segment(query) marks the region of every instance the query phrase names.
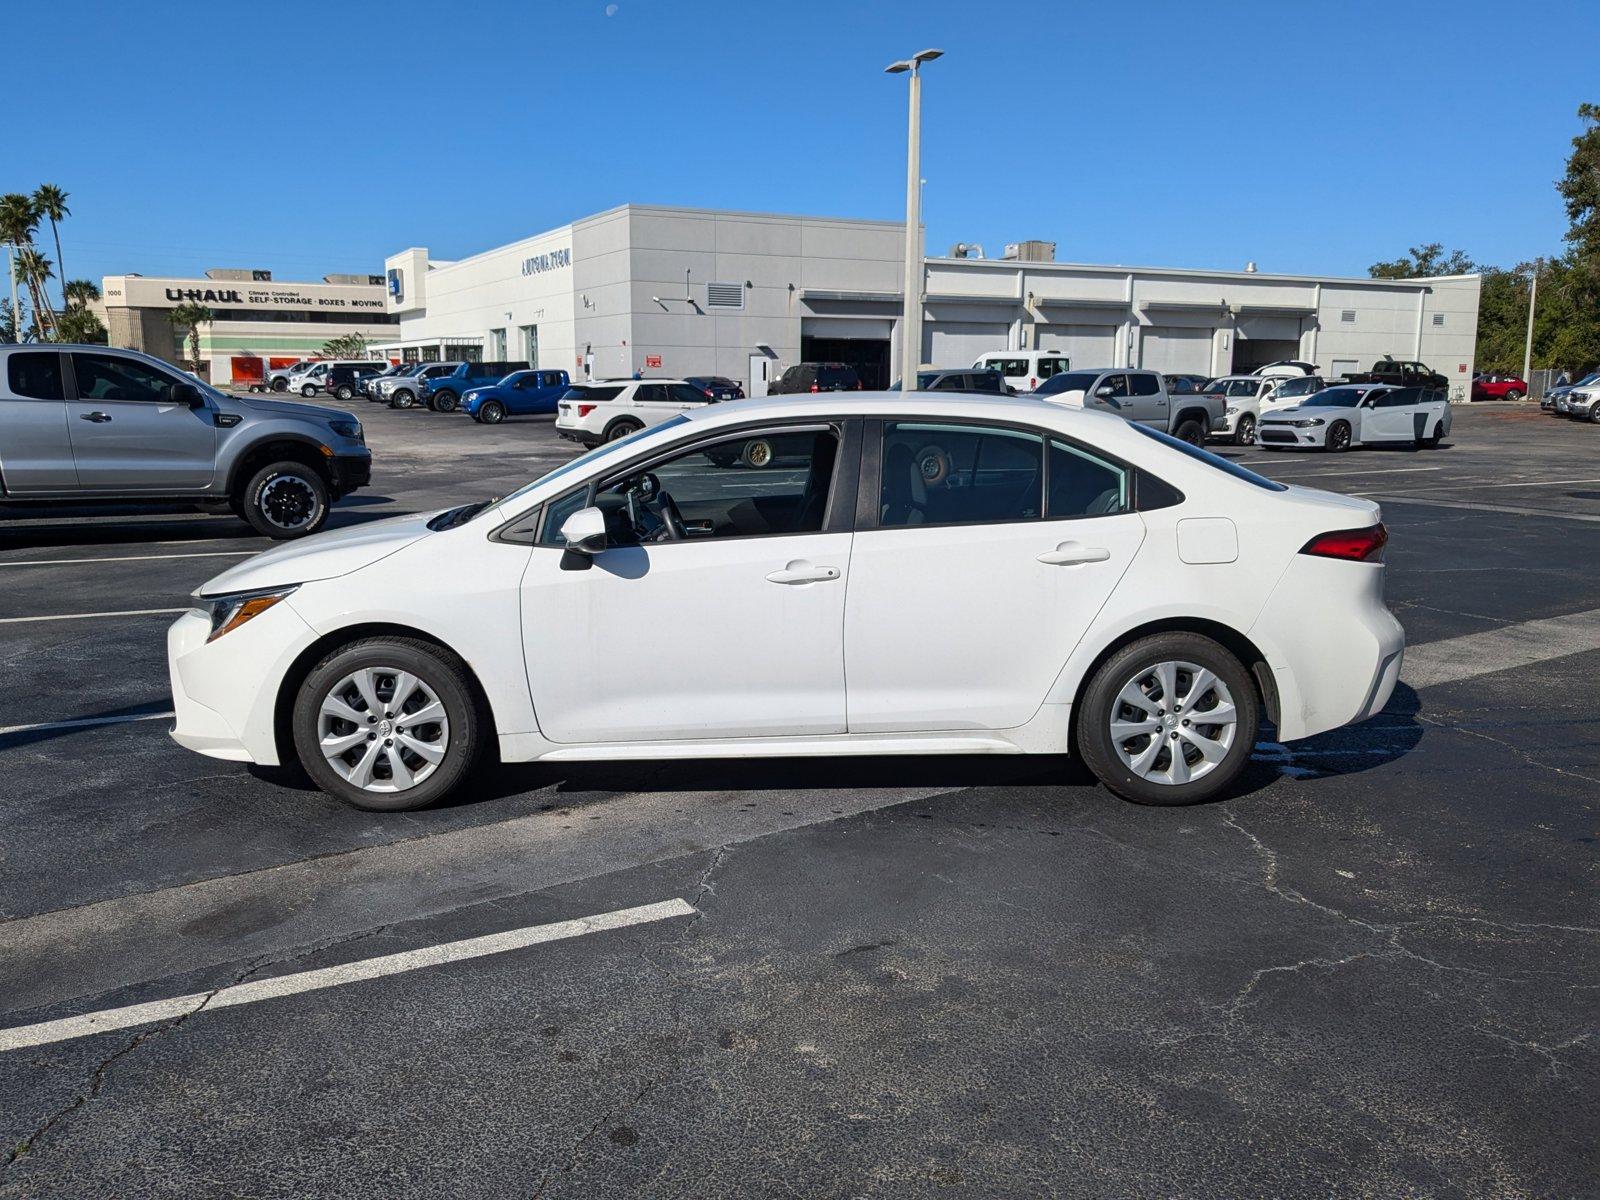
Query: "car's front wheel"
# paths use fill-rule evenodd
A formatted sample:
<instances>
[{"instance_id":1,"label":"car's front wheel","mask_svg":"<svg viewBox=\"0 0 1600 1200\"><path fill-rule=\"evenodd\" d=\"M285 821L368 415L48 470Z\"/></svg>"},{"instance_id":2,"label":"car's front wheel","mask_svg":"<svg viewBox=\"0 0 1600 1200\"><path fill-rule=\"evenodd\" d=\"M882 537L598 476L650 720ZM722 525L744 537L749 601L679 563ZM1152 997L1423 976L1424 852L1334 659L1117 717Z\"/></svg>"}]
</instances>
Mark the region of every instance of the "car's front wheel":
<instances>
[{"instance_id":1,"label":"car's front wheel","mask_svg":"<svg viewBox=\"0 0 1600 1200\"><path fill-rule=\"evenodd\" d=\"M305 678L294 701L292 725L295 750L303 767L321 789L359 808L380 811L410 810L435 803L454 789L474 764L484 739L484 721L468 681L466 668L456 656L431 643L398 636L357 641L328 655Z\"/></svg>"},{"instance_id":2,"label":"car's front wheel","mask_svg":"<svg viewBox=\"0 0 1600 1200\"><path fill-rule=\"evenodd\" d=\"M302 397L309 399L315 396L317 389L312 385L307 384L302 386L300 390Z\"/></svg>"},{"instance_id":3,"label":"car's front wheel","mask_svg":"<svg viewBox=\"0 0 1600 1200\"><path fill-rule=\"evenodd\" d=\"M1259 724L1259 704L1253 680L1243 664L1221 644L1196 633L1168 633L1146 637L1119 650L1098 669L1085 690L1077 719L1077 748L1091 770L1113 793L1143 805L1186 805L1214 797L1232 784L1250 758Z\"/></svg>"},{"instance_id":4,"label":"car's front wheel","mask_svg":"<svg viewBox=\"0 0 1600 1200\"><path fill-rule=\"evenodd\" d=\"M1256 430L1256 419L1253 415L1246 413L1240 416L1235 433L1235 444L1242 446L1247 446L1253 443Z\"/></svg>"},{"instance_id":5,"label":"car's front wheel","mask_svg":"<svg viewBox=\"0 0 1600 1200\"><path fill-rule=\"evenodd\" d=\"M1343 452L1349 450L1352 439L1352 433L1350 425L1344 421L1337 421L1329 428L1325 442L1325 448L1331 452Z\"/></svg>"},{"instance_id":6,"label":"car's front wheel","mask_svg":"<svg viewBox=\"0 0 1600 1200\"><path fill-rule=\"evenodd\" d=\"M415 402L415 394L406 388L395 391L390 401L391 407L407 409L413 406Z\"/></svg>"},{"instance_id":7,"label":"car's front wheel","mask_svg":"<svg viewBox=\"0 0 1600 1200\"><path fill-rule=\"evenodd\" d=\"M309 535L321 529L327 518L329 509L329 494L327 484L315 469L298 461L281 461L264 466L252 475L237 499L238 510L257 532L278 540L285 540Z\"/></svg>"},{"instance_id":8,"label":"car's front wheel","mask_svg":"<svg viewBox=\"0 0 1600 1200\"><path fill-rule=\"evenodd\" d=\"M480 405L474 414L475 418L481 423L490 424L497 424L503 421L506 415L505 408L500 402L491 400Z\"/></svg>"}]
</instances>

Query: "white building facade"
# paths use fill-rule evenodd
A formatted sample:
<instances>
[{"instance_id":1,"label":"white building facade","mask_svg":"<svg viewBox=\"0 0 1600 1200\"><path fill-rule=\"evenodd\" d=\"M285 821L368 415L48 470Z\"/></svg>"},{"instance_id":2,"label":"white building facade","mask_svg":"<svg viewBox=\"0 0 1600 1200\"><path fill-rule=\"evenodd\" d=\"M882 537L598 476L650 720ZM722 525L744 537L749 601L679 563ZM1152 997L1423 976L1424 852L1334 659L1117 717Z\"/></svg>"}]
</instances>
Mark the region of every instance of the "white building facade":
<instances>
[{"instance_id":1,"label":"white building facade","mask_svg":"<svg viewBox=\"0 0 1600 1200\"><path fill-rule=\"evenodd\" d=\"M583 377L721 375L738 380L757 396L786 367L800 361L842 361L854 364L867 387L883 387L898 377L903 237L900 223L628 205L454 263L433 261L425 249L408 249L386 260L387 307L399 330L379 346L392 357L526 361ZM1422 360L1452 379L1452 398L1466 400L1473 368L1480 279L1475 275L1401 281L963 258L929 258L924 267L923 365L966 366L988 350L1063 349L1079 367L1134 366L1211 376L1248 371L1280 359L1309 360L1330 376L1368 367L1382 356Z\"/></svg>"}]
</instances>

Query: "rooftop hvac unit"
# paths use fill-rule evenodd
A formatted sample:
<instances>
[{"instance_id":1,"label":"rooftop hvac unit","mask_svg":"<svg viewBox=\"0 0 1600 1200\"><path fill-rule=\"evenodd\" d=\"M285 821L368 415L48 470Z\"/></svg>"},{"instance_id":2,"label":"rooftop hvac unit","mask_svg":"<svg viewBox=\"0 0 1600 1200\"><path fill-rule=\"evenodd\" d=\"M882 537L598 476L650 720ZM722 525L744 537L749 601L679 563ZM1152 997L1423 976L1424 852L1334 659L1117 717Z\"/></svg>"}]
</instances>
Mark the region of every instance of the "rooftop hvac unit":
<instances>
[{"instance_id":1,"label":"rooftop hvac unit","mask_svg":"<svg viewBox=\"0 0 1600 1200\"><path fill-rule=\"evenodd\" d=\"M1056 243L1036 239L1017 243L1007 243L1004 248L1003 259L1028 262L1055 262Z\"/></svg>"},{"instance_id":2,"label":"rooftop hvac unit","mask_svg":"<svg viewBox=\"0 0 1600 1200\"><path fill-rule=\"evenodd\" d=\"M982 244L960 242L953 245L949 253L950 258L963 259L969 258L982 259L986 258Z\"/></svg>"},{"instance_id":3,"label":"rooftop hvac unit","mask_svg":"<svg viewBox=\"0 0 1600 1200\"><path fill-rule=\"evenodd\" d=\"M221 268L207 269L205 273L206 278L215 281L242 282L253 282L267 280L271 278L270 272L253 269Z\"/></svg>"}]
</instances>

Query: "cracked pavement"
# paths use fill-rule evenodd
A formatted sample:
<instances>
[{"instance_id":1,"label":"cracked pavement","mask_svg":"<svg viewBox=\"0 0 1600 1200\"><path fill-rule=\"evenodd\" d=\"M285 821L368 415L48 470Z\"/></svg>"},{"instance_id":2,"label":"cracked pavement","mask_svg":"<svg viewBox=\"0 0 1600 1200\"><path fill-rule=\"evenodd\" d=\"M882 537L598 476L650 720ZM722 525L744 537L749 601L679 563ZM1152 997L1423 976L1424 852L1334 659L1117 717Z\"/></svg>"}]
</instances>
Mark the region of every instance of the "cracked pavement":
<instances>
[{"instance_id":1,"label":"cracked pavement","mask_svg":"<svg viewBox=\"0 0 1600 1200\"><path fill-rule=\"evenodd\" d=\"M1069 761L964 759L593 765L501 771L452 808L416 814L356 814L283 775L224 768L171 747L157 722L1 740L0 1003L5 1027L182 995L203 999L165 1023L0 1054L0 1197L583 1197L1013 1195L1308 1197L1600 1196L1599 726L1588 711L1600 650L1397 692L1386 713L1363 726L1284 747L1264 737L1238 794L1196 809L1142 809L1113 800ZM1539 504L1600 516L1600 502L1534 483L1592 476L1590 429L1497 408L1459 412L1453 447L1428 455L1269 456L1229 449L1256 469L1343 490L1381 490L1391 530L1389 596L1414 645L1600 608L1600 523L1499 511ZM134 711L163 700L159 621L60 630L15 626L1 657L21 684L0 701L0 726L91 715L89 704ZM365 516L455 500L463 477L494 489L562 453L539 422L487 433L467 421L372 413L374 448L413 454ZM694 915L227 1009L206 1006L224 986L679 896ZM149 538L255 548L226 521L179 518L137 527L6 526L0 563L55 543L92 558ZM175 561L105 565L89 587L159 607L219 567ZM8 576L12 611L45 605L88 573L56 566ZM1446 508L1491 479L1495 509Z\"/></svg>"}]
</instances>

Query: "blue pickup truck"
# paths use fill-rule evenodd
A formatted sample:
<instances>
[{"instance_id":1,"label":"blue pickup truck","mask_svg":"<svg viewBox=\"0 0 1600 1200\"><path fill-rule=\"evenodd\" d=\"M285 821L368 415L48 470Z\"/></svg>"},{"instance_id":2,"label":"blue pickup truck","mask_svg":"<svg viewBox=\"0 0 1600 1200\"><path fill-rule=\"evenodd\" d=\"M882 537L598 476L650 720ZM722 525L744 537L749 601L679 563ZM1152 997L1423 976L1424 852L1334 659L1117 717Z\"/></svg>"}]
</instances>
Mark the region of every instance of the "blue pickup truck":
<instances>
[{"instance_id":1,"label":"blue pickup truck","mask_svg":"<svg viewBox=\"0 0 1600 1200\"><path fill-rule=\"evenodd\" d=\"M453 372L422 381L419 396L433 412L452 412L457 408L462 395L469 389L499 382L513 372L528 369L530 364L525 361L465 362L458 365Z\"/></svg>"},{"instance_id":2,"label":"blue pickup truck","mask_svg":"<svg viewBox=\"0 0 1600 1200\"><path fill-rule=\"evenodd\" d=\"M460 409L479 423L496 425L510 416L553 414L557 411L557 401L570 387L569 374L563 370L525 370L511 373L497 383L471 389L462 394Z\"/></svg>"}]
</instances>

